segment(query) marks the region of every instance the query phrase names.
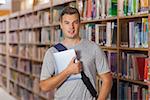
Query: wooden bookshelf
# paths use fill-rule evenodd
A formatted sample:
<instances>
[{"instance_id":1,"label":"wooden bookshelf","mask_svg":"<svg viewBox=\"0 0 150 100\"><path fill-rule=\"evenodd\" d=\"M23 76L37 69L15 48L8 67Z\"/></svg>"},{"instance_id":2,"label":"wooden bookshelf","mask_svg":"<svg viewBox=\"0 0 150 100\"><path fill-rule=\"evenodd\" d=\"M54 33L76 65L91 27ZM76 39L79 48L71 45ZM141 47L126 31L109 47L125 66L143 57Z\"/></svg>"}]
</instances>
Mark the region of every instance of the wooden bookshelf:
<instances>
[{"instance_id":1,"label":"wooden bookshelf","mask_svg":"<svg viewBox=\"0 0 150 100\"><path fill-rule=\"evenodd\" d=\"M92 23L102 22L107 21L105 22L110 21L118 20L117 19L117 17L107 17L109 18L99 19L89 20L85 20L81 21L81 24Z\"/></svg>"},{"instance_id":2,"label":"wooden bookshelf","mask_svg":"<svg viewBox=\"0 0 150 100\"><path fill-rule=\"evenodd\" d=\"M22 91L26 92L27 97L22 96L27 99L31 96L33 100L39 99L42 100L49 100L47 92L42 94L38 86L39 82L41 65L43 61L43 57L47 49L53 45L61 41L62 39L60 27L58 20L58 14L64 6L72 5L76 4L77 8L79 9L78 3L87 1L89 0L61 0L61 2L57 2L56 0L50 0L49 3L37 5L30 9L25 10L14 13L8 16L4 17L0 19L0 35L2 34L6 35L6 40L2 41L0 39L0 47L5 48L2 50L0 49L0 64L0 72L4 70L7 71L0 76L0 85L7 89L7 91L18 99L23 95L17 95L17 92ZM147 38L149 39L148 43L148 47L130 47L129 34L129 30L128 25L127 27L121 26L126 24L127 25L131 22L140 22L144 18L150 18L150 14L142 14L126 15L120 16L119 14L113 15L107 13L105 16L101 16L98 18L86 18L85 16L81 16L81 22L82 26L81 29L83 33L87 33L85 28L91 28L90 25L96 28L98 24L98 28L106 35L108 26L106 25L113 25L108 27L111 28L113 34L112 36L114 40L110 39L111 43L106 44L108 43L107 37L103 37L100 42L98 40L99 47L103 49L107 56L110 67L115 65L115 67L111 68L113 75L114 83L114 87L111 93L114 92L109 99L121 100L119 95L121 92L120 86L125 85L130 85L134 87L135 85L143 88L148 91L150 87L148 88L149 84L148 82L142 81L126 78L125 79L122 72L123 68L123 54L130 52L135 52L140 54L143 53L150 58L150 30ZM92 40L91 35L87 34L87 37L83 37L92 41L96 42L96 35L94 40ZM128 42L128 46L123 47L121 42ZM119 11L117 7L117 14L121 11ZM127 41L123 37L128 37ZM5 59L5 63L1 62L1 61ZM111 55L115 57L111 59ZM150 60L149 62L149 70L150 68ZM83 13L86 8L83 8ZM29 86L33 84L33 87ZM149 25L149 31L150 29L150 24ZM94 35L96 34L96 30L95 31ZM55 20L55 15L57 17ZM128 34L128 36L123 35ZM116 2L119 3L119 0ZM32 70L29 69L32 67ZM29 83L29 85L25 83ZM147 80L150 81L150 79ZM149 22L150 23L150 19Z\"/></svg>"}]
</instances>

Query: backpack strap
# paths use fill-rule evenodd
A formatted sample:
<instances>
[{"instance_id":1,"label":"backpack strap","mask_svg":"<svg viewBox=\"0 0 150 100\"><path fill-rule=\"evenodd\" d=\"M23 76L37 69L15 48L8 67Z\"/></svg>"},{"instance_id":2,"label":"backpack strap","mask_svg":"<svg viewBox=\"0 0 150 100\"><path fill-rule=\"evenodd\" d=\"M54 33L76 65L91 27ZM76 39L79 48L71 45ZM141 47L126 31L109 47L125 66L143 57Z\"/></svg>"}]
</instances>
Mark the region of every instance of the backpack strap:
<instances>
[{"instance_id":1,"label":"backpack strap","mask_svg":"<svg viewBox=\"0 0 150 100\"><path fill-rule=\"evenodd\" d=\"M54 46L59 52L67 50L67 49L63 44L59 43L55 45Z\"/></svg>"},{"instance_id":2,"label":"backpack strap","mask_svg":"<svg viewBox=\"0 0 150 100\"><path fill-rule=\"evenodd\" d=\"M81 70L81 74L82 78L81 78L83 82L93 97L97 98L98 97L96 89L95 89L90 80L86 75L83 70L82 72ZM59 51L59 52L67 50L67 49L63 44L59 43L53 46Z\"/></svg>"}]
</instances>

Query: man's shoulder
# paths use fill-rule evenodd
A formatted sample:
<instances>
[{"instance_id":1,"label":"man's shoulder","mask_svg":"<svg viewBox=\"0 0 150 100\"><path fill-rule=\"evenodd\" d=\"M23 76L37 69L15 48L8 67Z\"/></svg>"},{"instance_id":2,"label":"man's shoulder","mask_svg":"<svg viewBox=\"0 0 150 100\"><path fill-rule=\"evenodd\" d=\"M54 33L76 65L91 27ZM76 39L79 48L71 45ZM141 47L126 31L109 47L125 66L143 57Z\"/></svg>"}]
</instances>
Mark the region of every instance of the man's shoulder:
<instances>
[{"instance_id":1,"label":"man's shoulder","mask_svg":"<svg viewBox=\"0 0 150 100\"><path fill-rule=\"evenodd\" d=\"M47 49L46 53L53 53L57 52L57 51L52 45L51 47Z\"/></svg>"},{"instance_id":2,"label":"man's shoulder","mask_svg":"<svg viewBox=\"0 0 150 100\"><path fill-rule=\"evenodd\" d=\"M83 39L84 43L83 41L83 44L90 47L98 47L98 46L95 42L87 40L88 39Z\"/></svg>"}]
</instances>

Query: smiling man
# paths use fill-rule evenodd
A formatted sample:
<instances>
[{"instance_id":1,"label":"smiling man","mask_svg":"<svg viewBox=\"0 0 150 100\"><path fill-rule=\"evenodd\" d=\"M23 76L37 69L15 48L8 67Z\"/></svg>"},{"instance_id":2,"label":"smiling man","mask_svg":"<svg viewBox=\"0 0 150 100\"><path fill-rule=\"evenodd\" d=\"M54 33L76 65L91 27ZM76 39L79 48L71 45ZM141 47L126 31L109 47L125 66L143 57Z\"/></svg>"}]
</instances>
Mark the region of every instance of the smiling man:
<instances>
[{"instance_id":1,"label":"smiling man","mask_svg":"<svg viewBox=\"0 0 150 100\"><path fill-rule=\"evenodd\" d=\"M60 73L56 73L56 66L55 61L53 55L53 53L58 52L54 47L49 48L46 53L43 62L40 80L40 84L41 90L46 91L50 91L55 89L55 93L54 98L56 100L95 100L95 98L91 95L89 91L81 79L78 79L67 81L67 78L71 75L80 73L82 69L84 72L89 78L93 86L96 87L96 78L97 72L102 80L102 87L100 88L100 92L98 96L98 100L106 100L112 86L112 78L109 67L107 63L106 58L104 52L100 49L98 45L93 42L83 39L81 39L79 35L80 19L80 15L77 9L75 8L69 7L65 7L60 16L60 25L64 35L64 40L60 43L62 44L69 49L75 49L78 57L78 62L75 63L73 58L71 61L65 70L64 70Z\"/></svg>"}]
</instances>

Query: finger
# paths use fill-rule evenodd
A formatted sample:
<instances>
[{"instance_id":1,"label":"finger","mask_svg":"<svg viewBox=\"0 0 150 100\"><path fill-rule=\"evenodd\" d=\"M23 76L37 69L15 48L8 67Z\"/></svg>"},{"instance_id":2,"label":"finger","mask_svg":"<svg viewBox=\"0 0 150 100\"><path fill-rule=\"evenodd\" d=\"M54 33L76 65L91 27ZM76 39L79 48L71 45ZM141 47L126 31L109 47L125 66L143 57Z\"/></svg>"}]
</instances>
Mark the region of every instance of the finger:
<instances>
[{"instance_id":1,"label":"finger","mask_svg":"<svg viewBox=\"0 0 150 100\"><path fill-rule=\"evenodd\" d=\"M74 63L76 57L73 57L71 60L72 63Z\"/></svg>"}]
</instances>

